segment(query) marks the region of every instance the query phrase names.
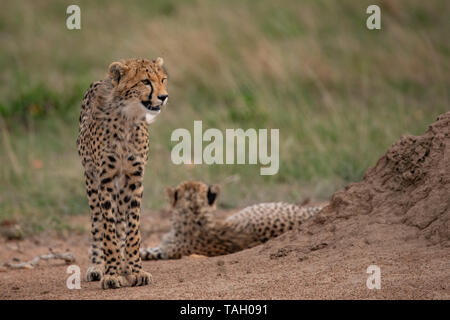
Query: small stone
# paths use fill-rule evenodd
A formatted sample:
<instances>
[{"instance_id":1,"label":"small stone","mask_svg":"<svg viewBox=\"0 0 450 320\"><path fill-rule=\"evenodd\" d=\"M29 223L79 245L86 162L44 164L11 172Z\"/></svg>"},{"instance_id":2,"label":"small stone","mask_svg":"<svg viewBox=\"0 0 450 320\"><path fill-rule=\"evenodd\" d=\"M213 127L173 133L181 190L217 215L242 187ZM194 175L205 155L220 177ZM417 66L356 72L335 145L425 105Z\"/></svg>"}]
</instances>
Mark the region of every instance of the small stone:
<instances>
[{"instance_id":1,"label":"small stone","mask_svg":"<svg viewBox=\"0 0 450 320\"><path fill-rule=\"evenodd\" d=\"M217 263L218 266L222 266L226 263L222 260L218 260Z\"/></svg>"}]
</instances>

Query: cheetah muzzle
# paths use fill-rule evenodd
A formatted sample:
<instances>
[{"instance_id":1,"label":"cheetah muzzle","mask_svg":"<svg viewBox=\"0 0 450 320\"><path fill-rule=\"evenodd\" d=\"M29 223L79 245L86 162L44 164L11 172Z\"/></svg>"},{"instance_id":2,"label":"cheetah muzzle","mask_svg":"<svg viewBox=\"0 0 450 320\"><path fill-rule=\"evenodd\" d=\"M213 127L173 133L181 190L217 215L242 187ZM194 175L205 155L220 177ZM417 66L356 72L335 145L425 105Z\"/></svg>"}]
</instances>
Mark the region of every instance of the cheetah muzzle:
<instances>
[{"instance_id":1,"label":"cheetah muzzle","mask_svg":"<svg viewBox=\"0 0 450 320\"><path fill-rule=\"evenodd\" d=\"M151 106L151 101L143 101L141 102L144 107L150 111L155 111L160 112L161 108L161 105L153 106Z\"/></svg>"}]
</instances>

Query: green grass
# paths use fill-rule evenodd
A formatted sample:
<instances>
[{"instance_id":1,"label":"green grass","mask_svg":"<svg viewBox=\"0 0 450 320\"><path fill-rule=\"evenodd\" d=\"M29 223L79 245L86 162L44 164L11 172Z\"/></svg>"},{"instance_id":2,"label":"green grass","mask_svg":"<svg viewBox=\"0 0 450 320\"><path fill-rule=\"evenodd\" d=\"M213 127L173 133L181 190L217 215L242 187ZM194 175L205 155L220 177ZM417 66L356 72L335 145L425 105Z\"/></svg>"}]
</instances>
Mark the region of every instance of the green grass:
<instances>
[{"instance_id":1,"label":"green grass","mask_svg":"<svg viewBox=\"0 0 450 320\"><path fill-rule=\"evenodd\" d=\"M450 69L449 19L444 13L450 10L449 1L384 1L380 4L382 13L382 30L370 31L365 28L366 10L371 1L237 1L130 1L77 1L81 8L82 30L70 31L65 28L65 1L3 1L0 16L0 135L0 219L18 219L28 233L70 228L69 216L88 213L81 167L75 145L81 99L90 82L103 78L110 62L125 57L163 57L169 72L169 106L150 128L151 145L150 161L145 175L144 210L165 205L164 188L188 178L223 184L222 207L230 208L260 201L298 201L308 196L325 199L345 183L359 180L367 169L404 133L421 134L436 117L449 109ZM172 131L177 128L193 129L193 120L203 120L203 128L280 128L280 170L276 176L259 176L259 166L238 165L208 166L175 166L170 161Z\"/></svg>"}]
</instances>

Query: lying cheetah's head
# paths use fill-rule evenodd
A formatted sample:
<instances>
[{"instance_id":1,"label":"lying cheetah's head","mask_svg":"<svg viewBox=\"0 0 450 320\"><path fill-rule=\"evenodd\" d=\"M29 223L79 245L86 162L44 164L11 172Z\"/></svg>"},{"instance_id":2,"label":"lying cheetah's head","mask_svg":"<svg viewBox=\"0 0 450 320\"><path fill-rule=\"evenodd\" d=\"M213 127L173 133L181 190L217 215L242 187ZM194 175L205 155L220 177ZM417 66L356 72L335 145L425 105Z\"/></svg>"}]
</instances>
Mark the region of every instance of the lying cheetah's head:
<instances>
[{"instance_id":1,"label":"lying cheetah's head","mask_svg":"<svg viewBox=\"0 0 450 320\"><path fill-rule=\"evenodd\" d=\"M193 214L200 214L208 211L215 210L216 203L218 195L220 192L220 185L212 185L210 186L204 183L196 181L187 181L181 183L174 189L170 187L166 189L172 209L182 209L181 211L185 212L187 211Z\"/></svg>"},{"instance_id":2,"label":"lying cheetah's head","mask_svg":"<svg viewBox=\"0 0 450 320\"><path fill-rule=\"evenodd\" d=\"M166 104L168 100L167 83L167 74L163 67L163 58L158 58L152 61L145 59L129 59L111 63L109 67L109 77L112 87L112 98L119 106L123 115L130 119L145 118L149 124L160 112L162 106Z\"/></svg>"}]
</instances>

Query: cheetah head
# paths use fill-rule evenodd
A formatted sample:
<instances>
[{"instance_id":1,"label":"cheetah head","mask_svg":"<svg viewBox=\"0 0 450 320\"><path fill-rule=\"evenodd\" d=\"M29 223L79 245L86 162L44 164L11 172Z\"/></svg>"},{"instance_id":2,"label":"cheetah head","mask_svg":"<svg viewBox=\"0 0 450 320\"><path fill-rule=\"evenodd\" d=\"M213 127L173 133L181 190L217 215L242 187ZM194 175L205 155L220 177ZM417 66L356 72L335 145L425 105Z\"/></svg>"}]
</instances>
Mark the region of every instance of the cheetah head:
<instances>
[{"instance_id":1,"label":"cheetah head","mask_svg":"<svg viewBox=\"0 0 450 320\"><path fill-rule=\"evenodd\" d=\"M167 83L167 74L163 66L163 58L158 58L154 60L140 59L129 59L111 63L108 69L108 74L112 87L112 100L121 108L121 112L126 118L133 119L145 119L149 124L160 112L162 106L166 105L168 100Z\"/></svg>"},{"instance_id":2,"label":"cheetah head","mask_svg":"<svg viewBox=\"0 0 450 320\"><path fill-rule=\"evenodd\" d=\"M210 186L204 183L196 181L186 181L181 183L175 188L167 188L166 191L172 208L176 211L181 211L189 214L198 215L215 210L217 198L220 192L220 185L212 185Z\"/></svg>"}]
</instances>

